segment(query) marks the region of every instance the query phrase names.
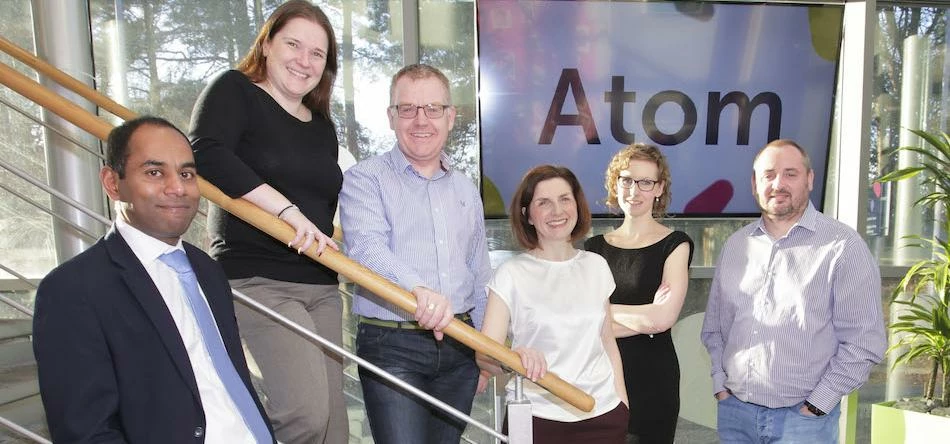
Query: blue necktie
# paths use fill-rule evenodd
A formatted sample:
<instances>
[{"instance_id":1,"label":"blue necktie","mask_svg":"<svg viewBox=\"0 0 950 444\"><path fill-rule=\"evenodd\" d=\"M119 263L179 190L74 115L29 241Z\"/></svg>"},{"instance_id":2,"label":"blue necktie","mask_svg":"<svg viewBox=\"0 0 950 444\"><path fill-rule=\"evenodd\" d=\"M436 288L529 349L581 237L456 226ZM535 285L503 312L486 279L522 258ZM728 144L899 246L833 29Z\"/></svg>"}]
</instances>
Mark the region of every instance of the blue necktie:
<instances>
[{"instance_id":1,"label":"blue necktie","mask_svg":"<svg viewBox=\"0 0 950 444\"><path fill-rule=\"evenodd\" d=\"M218 332L211 312L201 295L196 277L184 251L176 249L159 257L161 261L176 271L193 314L212 362L221 380L248 427L258 443L271 443L272 439L269 431L247 388L237 373Z\"/></svg>"}]
</instances>

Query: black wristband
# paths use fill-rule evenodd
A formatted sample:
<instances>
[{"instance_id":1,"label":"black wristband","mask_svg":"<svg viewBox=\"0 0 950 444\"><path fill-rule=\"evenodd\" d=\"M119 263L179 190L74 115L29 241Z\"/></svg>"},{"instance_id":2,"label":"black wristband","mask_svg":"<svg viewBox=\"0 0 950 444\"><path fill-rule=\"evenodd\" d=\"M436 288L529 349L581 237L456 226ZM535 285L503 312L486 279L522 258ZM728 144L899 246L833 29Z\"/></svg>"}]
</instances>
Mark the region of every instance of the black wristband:
<instances>
[{"instance_id":1,"label":"black wristband","mask_svg":"<svg viewBox=\"0 0 950 444\"><path fill-rule=\"evenodd\" d=\"M822 416L826 414L825 412L820 409L809 402L805 400L804 405L810 412L816 416Z\"/></svg>"},{"instance_id":2,"label":"black wristband","mask_svg":"<svg viewBox=\"0 0 950 444\"><path fill-rule=\"evenodd\" d=\"M297 207L296 205L292 204L291 204L279 211L276 216L279 220L283 213L290 209L296 209Z\"/></svg>"}]
</instances>

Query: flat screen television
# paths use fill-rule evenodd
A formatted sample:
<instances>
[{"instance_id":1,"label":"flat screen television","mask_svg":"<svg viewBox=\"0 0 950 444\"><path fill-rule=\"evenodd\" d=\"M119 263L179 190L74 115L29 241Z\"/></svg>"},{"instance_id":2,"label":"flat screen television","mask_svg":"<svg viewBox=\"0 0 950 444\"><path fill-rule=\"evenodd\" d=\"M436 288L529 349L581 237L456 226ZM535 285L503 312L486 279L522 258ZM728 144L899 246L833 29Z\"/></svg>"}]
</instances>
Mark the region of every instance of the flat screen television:
<instances>
[{"instance_id":1,"label":"flat screen television","mask_svg":"<svg viewBox=\"0 0 950 444\"><path fill-rule=\"evenodd\" d=\"M623 146L637 141L659 146L671 164L672 179L670 215L743 217L760 213L750 188L752 158L765 143L780 138L792 138L809 152L815 174L812 202L820 209L823 200L843 12L841 5L759 4L693 2L534 1L477 0L480 141L483 195L487 217L505 217L507 205L520 179L531 167L546 163L568 166L578 175L595 215L606 216L604 176L609 159Z\"/></svg>"}]
</instances>

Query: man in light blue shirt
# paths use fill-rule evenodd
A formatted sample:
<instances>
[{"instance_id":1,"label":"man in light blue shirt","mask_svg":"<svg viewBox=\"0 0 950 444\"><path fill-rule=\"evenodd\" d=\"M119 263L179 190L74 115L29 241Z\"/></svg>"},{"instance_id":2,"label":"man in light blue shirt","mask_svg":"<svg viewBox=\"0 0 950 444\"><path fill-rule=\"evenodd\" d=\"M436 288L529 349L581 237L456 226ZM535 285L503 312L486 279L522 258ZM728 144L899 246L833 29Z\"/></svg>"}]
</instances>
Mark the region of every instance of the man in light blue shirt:
<instances>
[{"instance_id":1,"label":"man in light blue shirt","mask_svg":"<svg viewBox=\"0 0 950 444\"><path fill-rule=\"evenodd\" d=\"M752 188L763 213L760 219L734 233L724 245L712 284L701 337L711 357L713 392L718 401L718 432L722 443L768 442L773 443L837 443L840 398L864 384L873 366L881 361L886 347L881 297L881 283L878 266L860 235L849 227L818 212L809 200L814 176L807 153L792 140L775 140L760 151L753 164Z\"/></svg>"},{"instance_id":2,"label":"man in light blue shirt","mask_svg":"<svg viewBox=\"0 0 950 444\"><path fill-rule=\"evenodd\" d=\"M474 360L474 352L455 340L443 336L442 331L455 317L480 329L487 300L485 286L491 275L484 224L484 213L478 189L465 175L452 169L444 149L457 112L451 103L448 79L438 69L420 63L402 68L392 79L388 117L398 143L391 151L362 161L345 173L340 199L340 213L347 255L416 296L418 308L414 313L406 312L358 286L354 294L353 311L361 319L356 342L358 355L463 412L470 412L479 373ZM437 443L457 444L466 424L434 409L361 368L360 375L366 410L376 444Z\"/></svg>"}]
</instances>

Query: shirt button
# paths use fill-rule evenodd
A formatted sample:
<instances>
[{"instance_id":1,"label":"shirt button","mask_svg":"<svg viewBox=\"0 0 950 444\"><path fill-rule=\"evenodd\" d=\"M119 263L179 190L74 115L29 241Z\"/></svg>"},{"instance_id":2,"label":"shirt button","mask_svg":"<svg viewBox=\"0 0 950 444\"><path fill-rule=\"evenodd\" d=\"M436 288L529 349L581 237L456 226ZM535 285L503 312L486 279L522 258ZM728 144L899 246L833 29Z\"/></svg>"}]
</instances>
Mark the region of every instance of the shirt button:
<instances>
[{"instance_id":1,"label":"shirt button","mask_svg":"<svg viewBox=\"0 0 950 444\"><path fill-rule=\"evenodd\" d=\"M204 431L203 427L199 427L201 426L195 428L194 433L193 432L194 437L199 438L203 436L204 435Z\"/></svg>"}]
</instances>

